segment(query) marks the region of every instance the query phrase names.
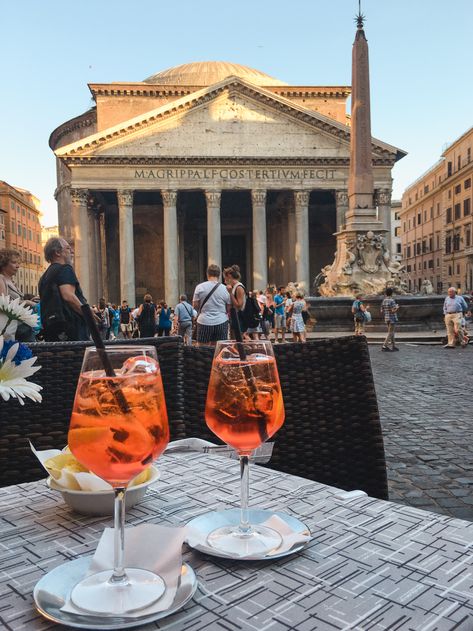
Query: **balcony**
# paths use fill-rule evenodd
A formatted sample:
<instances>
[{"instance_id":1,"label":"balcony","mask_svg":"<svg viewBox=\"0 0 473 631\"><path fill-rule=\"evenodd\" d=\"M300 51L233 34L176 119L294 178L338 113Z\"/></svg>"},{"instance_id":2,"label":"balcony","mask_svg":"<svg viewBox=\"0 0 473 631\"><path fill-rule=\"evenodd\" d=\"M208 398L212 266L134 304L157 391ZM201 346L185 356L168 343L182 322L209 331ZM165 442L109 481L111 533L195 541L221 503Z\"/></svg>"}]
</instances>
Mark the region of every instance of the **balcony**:
<instances>
[{"instance_id":1,"label":"balcony","mask_svg":"<svg viewBox=\"0 0 473 631\"><path fill-rule=\"evenodd\" d=\"M473 245L471 246L465 247L464 252L465 255L468 256L473 256Z\"/></svg>"}]
</instances>

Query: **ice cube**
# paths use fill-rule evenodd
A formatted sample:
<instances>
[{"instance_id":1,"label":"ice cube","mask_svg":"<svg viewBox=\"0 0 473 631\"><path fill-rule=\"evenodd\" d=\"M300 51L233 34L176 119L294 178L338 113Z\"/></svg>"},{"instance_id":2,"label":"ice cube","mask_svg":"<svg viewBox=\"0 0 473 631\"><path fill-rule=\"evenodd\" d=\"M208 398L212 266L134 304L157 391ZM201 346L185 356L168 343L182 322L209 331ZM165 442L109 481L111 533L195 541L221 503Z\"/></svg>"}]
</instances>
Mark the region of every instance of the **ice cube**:
<instances>
[{"instance_id":1,"label":"ice cube","mask_svg":"<svg viewBox=\"0 0 473 631\"><path fill-rule=\"evenodd\" d=\"M148 374L156 373L159 369L159 364L154 358L142 355L144 356L129 357L123 364L121 374L140 373L150 373Z\"/></svg>"},{"instance_id":2,"label":"ice cube","mask_svg":"<svg viewBox=\"0 0 473 631\"><path fill-rule=\"evenodd\" d=\"M262 353L254 353L247 356L247 359L249 363L267 362L271 359L270 358L269 356Z\"/></svg>"},{"instance_id":3,"label":"ice cube","mask_svg":"<svg viewBox=\"0 0 473 631\"><path fill-rule=\"evenodd\" d=\"M219 362L218 367L218 372L221 379L226 385L231 386L240 386L244 384L245 380L245 375L241 364L235 363L234 359L233 361L227 363L225 362Z\"/></svg>"},{"instance_id":4,"label":"ice cube","mask_svg":"<svg viewBox=\"0 0 473 631\"><path fill-rule=\"evenodd\" d=\"M219 359L223 361L233 361L238 360L240 359L238 351L235 346L228 346L224 348L223 349L219 355Z\"/></svg>"},{"instance_id":5,"label":"ice cube","mask_svg":"<svg viewBox=\"0 0 473 631\"><path fill-rule=\"evenodd\" d=\"M253 398L255 409L264 414L270 414L273 408L274 402L273 390L270 388L268 389L261 389L256 392Z\"/></svg>"}]
</instances>

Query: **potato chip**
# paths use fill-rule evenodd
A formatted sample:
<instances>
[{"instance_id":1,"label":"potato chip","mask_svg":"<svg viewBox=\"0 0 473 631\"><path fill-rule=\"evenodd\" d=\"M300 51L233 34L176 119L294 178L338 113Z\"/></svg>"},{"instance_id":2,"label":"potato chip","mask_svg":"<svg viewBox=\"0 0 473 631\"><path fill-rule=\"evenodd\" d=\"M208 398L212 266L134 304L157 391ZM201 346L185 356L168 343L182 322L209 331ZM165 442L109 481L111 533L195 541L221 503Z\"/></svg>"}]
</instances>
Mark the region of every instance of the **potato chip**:
<instances>
[{"instance_id":1,"label":"potato chip","mask_svg":"<svg viewBox=\"0 0 473 631\"><path fill-rule=\"evenodd\" d=\"M129 486L136 486L140 484L142 484L146 482L150 479L151 475L151 468L149 467L143 471L139 474L131 481Z\"/></svg>"}]
</instances>

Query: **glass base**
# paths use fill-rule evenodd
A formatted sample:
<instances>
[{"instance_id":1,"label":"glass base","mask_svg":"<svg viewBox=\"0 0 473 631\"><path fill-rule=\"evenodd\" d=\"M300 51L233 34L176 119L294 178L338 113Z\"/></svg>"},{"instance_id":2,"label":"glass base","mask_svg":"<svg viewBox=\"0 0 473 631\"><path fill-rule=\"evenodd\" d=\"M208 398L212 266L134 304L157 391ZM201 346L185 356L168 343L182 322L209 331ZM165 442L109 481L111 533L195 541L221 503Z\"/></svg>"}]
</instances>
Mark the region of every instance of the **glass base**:
<instances>
[{"instance_id":1,"label":"glass base","mask_svg":"<svg viewBox=\"0 0 473 631\"><path fill-rule=\"evenodd\" d=\"M71 600L73 605L85 611L103 615L115 616L134 612L149 606L164 595L166 588L165 583L161 577L149 571L135 568L126 568L128 582L124 584L110 582L111 570L100 572L87 577L75 585L71 593Z\"/></svg>"},{"instance_id":2,"label":"glass base","mask_svg":"<svg viewBox=\"0 0 473 631\"><path fill-rule=\"evenodd\" d=\"M239 526L225 526L212 531L208 536L207 543L214 548L229 555L238 556L246 556L266 554L277 549L282 544L282 536L276 531L263 525L251 525L248 531L241 530Z\"/></svg>"}]
</instances>

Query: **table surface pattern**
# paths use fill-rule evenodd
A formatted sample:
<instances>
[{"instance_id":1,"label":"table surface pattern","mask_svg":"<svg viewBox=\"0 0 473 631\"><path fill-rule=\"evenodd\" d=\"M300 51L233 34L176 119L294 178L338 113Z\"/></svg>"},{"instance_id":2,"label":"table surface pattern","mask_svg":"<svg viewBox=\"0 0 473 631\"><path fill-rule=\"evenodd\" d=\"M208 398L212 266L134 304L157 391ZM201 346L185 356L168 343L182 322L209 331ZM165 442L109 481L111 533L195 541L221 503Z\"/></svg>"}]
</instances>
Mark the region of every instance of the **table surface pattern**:
<instances>
[{"instance_id":1,"label":"table surface pattern","mask_svg":"<svg viewBox=\"0 0 473 631\"><path fill-rule=\"evenodd\" d=\"M347 501L337 497L337 490L314 482L253 466L251 473L250 503L252 507L285 511L299 518L309 526L314 538L302 552L279 560L246 563L209 557L185 548L184 558L197 572L199 586L193 600L177 614L142 629L275 631L350 630L431 631L456 630L469 631L473 630L473 523L365 497ZM61 628L40 616L35 610L32 598L33 585L47 572L58 565L82 555L92 555L105 525L111 525L111 519L77 515L67 507L59 494L48 489L44 481L0 489L0 624L3 629L32 631ZM162 478L150 489L142 502L128 512L127 524L158 523L165 525L183 525L193 517L211 510L238 506L239 468L236 461L216 456L196 454L162 456L158 464Z\"/></svg>"}]
</instances>

